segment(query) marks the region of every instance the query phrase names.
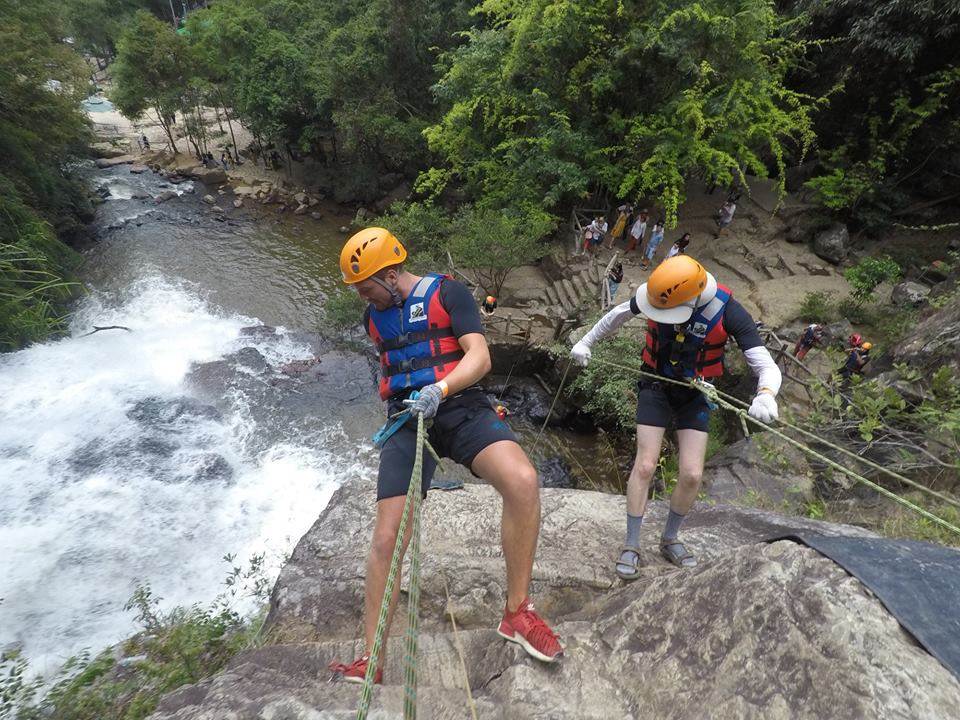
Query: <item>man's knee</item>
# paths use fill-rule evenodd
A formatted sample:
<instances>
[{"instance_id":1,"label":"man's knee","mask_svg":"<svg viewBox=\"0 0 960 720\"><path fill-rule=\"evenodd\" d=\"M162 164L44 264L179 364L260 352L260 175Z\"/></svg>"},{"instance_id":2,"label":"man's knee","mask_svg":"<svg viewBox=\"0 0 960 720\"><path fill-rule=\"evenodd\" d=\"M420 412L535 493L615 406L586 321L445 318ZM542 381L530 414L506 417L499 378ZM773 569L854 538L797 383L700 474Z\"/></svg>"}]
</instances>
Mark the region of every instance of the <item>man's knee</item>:
<instances>
[{"instance_id":1,"label":"man's knee","mask_svg":"<svg viewBox=\"0 0 960 720\"><path fill-rule=\"evenodd\" d=\"M511 500L525 504L529 504L537 502L539 498L539 486L538 473L531 463L526 463L517 468L506 485L507 494L509 494Z\"/></svg>"},{"instance_id":2,"label":"man's knee","mask_svg":"<svg viewBox=\"0 0 960 720\"><path fill-rule=\"evenodd\" d=\"M379 519L374 529L370 551L371 557L381 561L390 559L394 551L399 530L399 517L397 522L385 522Z\"/></svg>"},{"instance_id":3,"label":"man's knee","mask_svg":"<svg viewBox=\"0 0 960 720\"><path fill-rule=\"evenodd\" d=\"M658 465L658 459L639 454L635 457L634 467L635 473L641 481L647 482L653 477Z\"/></svg>"},{"instance_id":4,"label":"man's knee","mask_svg":"<svg viewBox=\"0 0 960 720\"><path fill-rule=\"evenodd\" d=\"M678 483L688 489L698 489L701 483L703 475L703 467L681 467L678 474Z\"/></svg>"}]
</instances>

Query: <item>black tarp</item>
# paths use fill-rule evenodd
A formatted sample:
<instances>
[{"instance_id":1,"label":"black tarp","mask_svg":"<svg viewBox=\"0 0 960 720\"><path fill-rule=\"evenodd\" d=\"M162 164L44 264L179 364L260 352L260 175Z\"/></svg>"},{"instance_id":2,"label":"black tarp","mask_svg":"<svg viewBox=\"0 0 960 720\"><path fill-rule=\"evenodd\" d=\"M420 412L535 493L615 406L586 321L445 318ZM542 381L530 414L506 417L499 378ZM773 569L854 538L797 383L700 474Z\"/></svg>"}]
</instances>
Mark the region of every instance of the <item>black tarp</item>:
<instances>
[{"instance_id":1,"label":"black tarp","mask_svg":"<svg viewBox=\"0 0 960 720\"><path fill-rule=\"evenodd\" d=\"M906 630L960 680L960 551L922 541L820 535L813 532L801 531L769 538L768 542L787 539L807 545L833 561L868 587Z\"/></svg>"}]
</instances>

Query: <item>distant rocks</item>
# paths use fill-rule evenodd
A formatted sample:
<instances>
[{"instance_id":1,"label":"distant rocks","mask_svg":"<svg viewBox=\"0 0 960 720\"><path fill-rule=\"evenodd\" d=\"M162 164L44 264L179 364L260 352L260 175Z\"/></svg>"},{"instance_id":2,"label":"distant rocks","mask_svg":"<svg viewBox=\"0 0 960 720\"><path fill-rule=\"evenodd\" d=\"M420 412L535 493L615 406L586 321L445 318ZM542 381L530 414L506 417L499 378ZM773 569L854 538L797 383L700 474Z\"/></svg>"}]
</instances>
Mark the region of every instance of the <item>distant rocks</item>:
<instances>
[{"instance_id":1,"label":"distant rocks","mask_svg":"<svg viewBox=\"0 0 960 720\"><path fill-rule=\"evenodd\" d=\"M838 264L848 257L850 249L850 239L847 225L840 223L836 223L816 234L814 238L814 250L815 254L833 264Z\"/></svg>"}]
</instances>

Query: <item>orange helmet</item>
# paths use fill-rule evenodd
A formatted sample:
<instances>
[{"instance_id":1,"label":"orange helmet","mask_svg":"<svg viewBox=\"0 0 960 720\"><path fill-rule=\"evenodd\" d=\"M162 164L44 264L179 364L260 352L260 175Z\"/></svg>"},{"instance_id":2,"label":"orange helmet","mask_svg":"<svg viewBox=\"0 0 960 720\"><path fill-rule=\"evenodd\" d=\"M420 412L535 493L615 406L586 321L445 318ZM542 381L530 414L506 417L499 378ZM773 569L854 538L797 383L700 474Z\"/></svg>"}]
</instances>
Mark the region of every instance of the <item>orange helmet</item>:
<instances>
[{"instance_id":1,"label":"orange helmet","mask_svg":"<svg viewBox=\"0 0 960 720\"><path fill-rule=\"evenodd\" d=\"M485 299L486 303L491 305L495 303L496 303L496 298L491 295L487 295Z\"/></svg>"},{"instance_id":2,"label":"orange helmet","mask_svg":"<svg viewBox=\"0 0 960 720\"><path fill-rule=\"evenodd\" d=\"M673 324L683 323L690 319L701 297L708 297L712 299L716 292L716 281L699 262L687 255L680 255L665 259L651 274L647 282L639 287L636 294L637 303L645 315L654 321Z\"/></svg>"},{"instance_id":3,"label":"orange helmet","mask_svg":"<svg viewBox=\"0 0 960 720\"><path fill-rule=\"evenodd\" d=\"M865 351L870 351L873 347L872 343L868 342L864 342L860 347Z\"/></svg>"},{"instance_id":4,"label":"orange helmet","mask_svg":"<svg viewBox=\"0 0 960 720\"><path fill-rule=\"evenodd\" d=\"M340 253L340 267L344 282L350 284L360 282L370 277L383 268L401 263L408 257L405 248L390 231L379 227L370 227L358 232L348 239Z\"/></svg>"}]
</instances>

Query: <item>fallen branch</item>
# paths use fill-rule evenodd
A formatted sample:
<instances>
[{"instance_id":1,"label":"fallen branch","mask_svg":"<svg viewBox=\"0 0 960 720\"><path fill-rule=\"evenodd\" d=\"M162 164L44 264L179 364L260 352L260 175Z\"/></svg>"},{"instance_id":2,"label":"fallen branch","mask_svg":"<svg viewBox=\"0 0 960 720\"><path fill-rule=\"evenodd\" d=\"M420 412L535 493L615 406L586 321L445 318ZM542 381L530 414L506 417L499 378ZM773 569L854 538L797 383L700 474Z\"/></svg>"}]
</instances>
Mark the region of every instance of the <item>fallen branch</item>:
<instances>
[{"instance_id":1,"label":"fallen branch","mask_svg":"<svg viewBox=\"0 0 960 720\"><path fill-rule=\"evenodd\" d=\"M115 329L124 330L128 332L133 332L130 328L124 326L115 325L111 326L93 326L94 330L78 337L86 337L101 331L110 330Z\"/></svg>"}]
</instances>

